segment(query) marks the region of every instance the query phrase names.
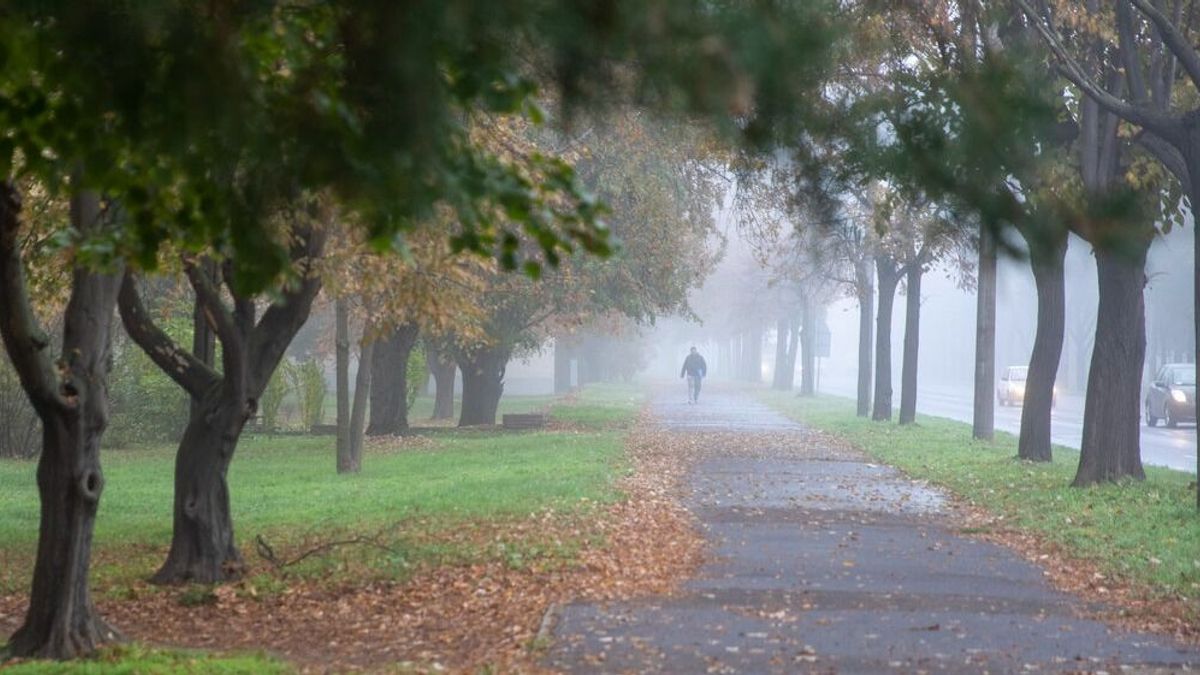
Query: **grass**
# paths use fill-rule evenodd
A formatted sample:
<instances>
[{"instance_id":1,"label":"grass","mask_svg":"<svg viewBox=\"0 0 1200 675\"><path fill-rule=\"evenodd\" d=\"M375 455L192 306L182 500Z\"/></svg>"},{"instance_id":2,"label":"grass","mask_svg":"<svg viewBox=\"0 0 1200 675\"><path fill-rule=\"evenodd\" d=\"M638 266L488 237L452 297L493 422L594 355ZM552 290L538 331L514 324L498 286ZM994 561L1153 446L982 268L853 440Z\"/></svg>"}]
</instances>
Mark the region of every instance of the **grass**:
<instances>
[{"instance_id":1,"label":"grass","mask_svg":"<svg viewBox=\"0 0 1200 675\"><path fill-rule=\"evenodd\" d=\"M191 651L157 649L134 645L110 647L102 650L92 657L67 664L48 661L31 661L5 666L4 671L10 675L48 675L68 672L77 675L127 675L194 674L233 675L267 673L287 673L293 671L287 665L261 654L233 655L223 656Z\"/></svg>"},{"instance_id":2,"label":"grass","mask_svg":"<svg viewBox=\"0 0 1200 675\"><path fill-rule=\"evenodd\" d=\"M1064 548L1072 557L1094 561L1103 571L1142 584L1157 594L1187 598L1200 598L1200 516L1195 509L1195 478L1189 474L1155 467L1146 467L1147 480L1086 488L1069 488L1079 458L1077 451L1055 446L1053 463L1040 464L1016 460L1016 436L998 432L993 443L972 441L970 425L939 418L919 416L916 425L902 426L855 417L853 401L831 397L801 399L787 393L762 391L762 400L799 421L845 438L879 460L897 467L915 477L929 480L1004 518L1007 525L1031 531Z\"/></svg>"},{"instance_id":3,"label":"grass","mask_svg":"<svg viewBox=\"0 0 1200 675\"><path fill-rule=\"evenodd\" d=\"M361 474L342 477L335 473L333 436L254 436L243 439L230 469L229 480L235 528L244 547L260 533L273 544L297 544L352 532L371 532L394 525L405 550L404 566L446 560L462 554L437 544L437 533L468 522L514 519L548 508L570 511L618 498L613 482L622 471L623 432L618 428L523 433L443 430L417 449L368 451ZM96 525L93 580L100 591L123 592L122 585L152 573L170 539L174 445L153 446L103 452L106 486ZM34 462L0 460L0 593L26 590L37 536L38 508ZM554 405L555 415L570 419L633 419L639 400L630 388L603 388L571 402ZM545 408L551 399L526 401L513 397L509 409ZM517 559L528 554L509 551L483 551Z\"/></svg>"},{"instance_id":4,"label":"grass","mask_svg":"<svg viewBox=\"0 0 1200 675\"><path fill-rule=\"evenodd\" d=\"M575 538L523 528L507 531L502 527L551 508L565 517L586 518L595 505L621 498L614 481L626 470L623 454L624 435L641 405L642 396L629 386L595 386L566 401L547 397L509 397L502 402L501 413L551 409L554 419L572 424L572 430L516 433L500 431L442 430L417 446L368 447L361 474L341 477L335 473L333 436L249 436L242 440L229 474L234 520L243 549L260 533L278 549L300 550L312 543L363 534L387 547L334 550L312 557L289 571L294 575L345 580L383 576L400 579L418 568L486 559L501 561L511 566L551 565L571 560L591 535L581 531ZM152 591L141 582L163 558L170 536L174 448L173 444L103 451L106 487L96 524L92 579L96 594L118 598ZM290 672L288 665L260 655L215 655L131 645L105 649L93 658L66 663L33 661L6 666L6 673L231 673ZM38 509L34 462L0 461L0 594L26 591L37 537ZM289 581L267 569L243 581L238 592L269 594L284 591ZM197 585L179 592L178 602L191 606L214 601L213 589ZM411 418L417 423L430 413L417 405Z\"/></svg>"},{"instance_id":5,"label":"grass","mask_svg":"<svg viewBox=\"0 0 1200 675\"><path fill-rule=\"evenodd\" d=\"M601 429L626 428L632 424L644 400L644 393L627 385L609 384L595 384L589 386L568 402L555 403L550 409L552 419L587 429Z\"/></svg>"}]
</instances>

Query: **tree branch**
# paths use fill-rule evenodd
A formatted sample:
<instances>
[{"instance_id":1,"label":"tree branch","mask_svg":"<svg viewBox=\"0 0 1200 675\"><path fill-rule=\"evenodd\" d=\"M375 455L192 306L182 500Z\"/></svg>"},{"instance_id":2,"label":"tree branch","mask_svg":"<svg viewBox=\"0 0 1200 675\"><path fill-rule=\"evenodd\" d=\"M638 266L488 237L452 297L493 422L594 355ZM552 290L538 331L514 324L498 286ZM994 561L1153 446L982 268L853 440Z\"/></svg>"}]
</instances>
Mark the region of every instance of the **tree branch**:
<instances>
[{"instance_id":1,"label":"tree branch","mask_svg":"<svg viewBox=\"0 0 1200 675\"><path fill-rule=\"evenodd\" d=\"M245 374L247 364L245 359L243 334L238 330L235 319L223 300L217 287L201 267L193 261L185 261L184 266L187 277L208 320L213 327L222 345L223 374L226 381L235 383Z\"/></svg>"},{"instance_id":2,"label":"tree branch","mask_svg":"<svg viewBox=\"0 0 1200 675\"><path fill-rule=\"evenodd\" d=\"M1011 0L1026 16L1044 42L1054 55L1058 63L1057 69L1063 77L1079 88L1090 98L1106 109L1128 121L1151 130L1168 140L1178 136L1182 126L1178 121L1162 113L1126 102L1108 92L1085 73L1080 65L1067 51L1052 29L1035 11L1026 0Z\"/></svg>"},{"instance_id":3,"label":"tree branch","mask_svg":"<svg viewBox=\"0 0 1200 675\"><path fill-rule=\"evenodd\" d=\"M145 308L137 289L135 274L127 271L122 282L118 298L118 309L125 329L131 338L159 368L194 398L200 398L220 382L220 375L185 349L181 348L163 331L156 325Z\"/></svg>"},{"instance_id":4,"label":"tree branch","mask_svg":"<svg viewBox=\"0 0 1200 675\"><path fill-rule=\"evenodd\" d=\"M21 196L13 181L7 180L0 184L0 298L0 329L7 352L24 389L39 412L49 406L66 406L66 402L59 396L57 389L58 378L51 359L46 352L51 343L50 338L39 326L32 308L22 263L19 236L20 226Z\"/></svg>"},{"instance_id":5,"label":"tree branch","mask_svg":"<svg viewBox=\"0 0 1200 675\"><path fill-rule=\"evenodd\" d=\"M1136 136L1135 140L1141 145L1169 170L1186 189L1191 185L1189 171L1185 160L1181 152L1173 145L1149 131L1144 130Z\"/></svg>"},{"instance_id":6,"label":"tree branch","mask_svg":"<svg viewBox=\"0 0 1200 675\"><path fill-rule=\"evenodd\" d=\"M292 248L291 256L294 263L301 266L300 281L284 292L281 298L269 306L249 336L249 354L252 361L249 384L255 396L264 389L295 334L308 318L312 305L322 285L321 277L311 269L312 262L322 255L327 235L327 228L305 227L297 235L297 242Z\"/></svg>"},{"instance_id":7,"label":"tree branch","mask_svg":"<svg viewBox=\"0 0 1200 675\"><path fill-rule=\"evenodd\" d=\"M1123 0L1131 3L1151 21L1157 28L1164 42L1188 74L1194 85L1200 88L1200 56L1187 39L1164 13L1146 0Z\"/></svg>"}]
</instances>

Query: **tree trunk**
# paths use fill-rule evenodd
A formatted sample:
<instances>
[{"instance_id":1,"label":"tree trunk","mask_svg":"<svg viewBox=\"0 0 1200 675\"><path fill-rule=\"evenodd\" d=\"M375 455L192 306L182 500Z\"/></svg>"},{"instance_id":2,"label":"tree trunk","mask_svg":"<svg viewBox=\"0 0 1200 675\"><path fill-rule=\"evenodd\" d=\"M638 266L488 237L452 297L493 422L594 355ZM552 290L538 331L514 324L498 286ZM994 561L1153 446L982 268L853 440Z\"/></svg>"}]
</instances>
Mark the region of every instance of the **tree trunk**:
<instances>
[{"instance_id":1,"label":"tree trunk","mask_svg":"<svg viewBox=\"0 0 1200 675\"><path fill-rule=\"evenodd\" d=\"M241 431L254 410L219 389L202 401L197 414L190 418L177 452L175 465L173 538L167 559L151 580L155 583L211 583L240 577L244 571L244 562L236 546L230 508L227 474Z\"/></svg>"},{"instance_id":2,"label":"tree trunk","mask_svg":"<svg viewBox=\"0 0 1200 675\"><path fill-rule=\"evenodd\" d=\"M575 351L569 337L559 336L554 339L554 393L560 395L568 393L572 389L571 376L571 364L572 356Z\"/></svg>"},{"instance_id":3,"label":"tree trunk","mask_svg":"<svg viewBox=\"0 0 1200 675\"><path fill-rule=\"evenodd\" d=\"M204 310L203 304L197 299L193 304L193 354L199 361L211 367L216 364L216 334L209 322ZM207 256L200 263L201 271L214 283L218 283L218 270L216 262ZM200 405L196 399L190 399L190 412L193 416L198 412Z\"/></svg>"},{"instance_id":4,"label":"tree trunk","mask_svg":"<svg viewBox=\"0 0 1200 675\"><path fill-rule=\"evenodd\" d=\"M1192 361L1200 369L1200 275L1195 268L1200 262L1200 234L1193 229L1193 333L1192 337L1193 345ZM1195 215L1200 203L1200 148L1195 147L1200 143L1193 142L1193 151L1187 154L1190 179L1189 201L1192 206L1193 221L1195 229ZM1200 432L1196 432L1196 444L1193 448L1197 458L1197 476L1200 476ZM1196 491L1196 508L1200 511L1200 483Z\"/></svg>"},{"instance_id":5,"label":"tree trunk","mask_svg":"<svg viewBox=\"0 0 1200 675\"><path fill-rule=\"evenodd\" d=\"M503 381L506 365L510 357L510 349L506 347L489 347L459 354L459 366L463 375L463 394L459 426L495 425L498 405L503 392Z\"/></svg>"},{"instance_id":6,"label":"tree trunk","mask_svg":"<svg viewBox=\"0 0 1200 675\"><path fill-rule=\"evenodd\" d=\"M789 341L791 320L785 316L777 319L775 365L772 383L772 388L785 391L791 389L791 378L787 377L786 369L788 365Z\"/></svg>"},{"instance_id":7,"label":"tree trunk","mask_svg":"<svg viewBox=\"0 0 1200 675\"><path fill-rule=\"evenodd\" d=\"M201 404L190 418L176 457L174 512L174 529L169 557L153 578L156 583L213 582L234 578L242 573L242 560L236 548L229 510L227 471L246 421L255 414L259 400L292 340L307 319L322 282L315 274L288 288L257 317L259 307L254 298L238 294L231 267L222 270L223 290L197 266L184 260L184 270L221 343L222 367L220 374L178 345L157 326L140 301L134 277L128 273L120 287L119 308L127 333L159 368ZM315 260L322 254L326 234L324 229L307 227L297 230L290 252L294 262ZM232 298L231 308L225 296Z\"/></svg>"},{"instance_id":8,"label":"tree trunk","mask_svg":"<svg viewBox=\"0 0 1200 675\"><path fill-rule=\"evenodd\" d=\"M859 331L857 389L857 415L861 417L870 416L872 373L873 328L872 323L874 311L874 291L869 268L863 276L865 283L860 283L858 295L859 305Z\"/></svg>"},{"instance_id":9,"label":"tree trunk","mask_svg":"<svg viewBox=\"0 0 1200 675\"><path fill-rule=\"evenodd\" d=\"M1067 242L1065 232L1063 237L1052 245L1049 250L1032 256L1031 265L1035 281L1038 301L1037 328L1029 365L1023 404L1018 449L1018 458L1048 463L1052 459L1051 432L1054 388L1065 336L1065 293L1064 264ZM1037 245L1031 241L1031 248Z\"/></svg>"},{"instance_id":10,"label":"tree trunk","mask_svg":"<svg viewBox=\"0 0 1200 675\"><path fill-rule=\"evenodd\" d=\"M359 367L356 375L352 409L349 420L348 433L348 471L357 473L361 470L364 438L364 429L367 413L367 407L372 387L373 374L371 368L364 365L371 362L374 354L375 341L368 341L365 337L360 347Z\"/></svg>"},{"instance_id":11,"label":"tree trunk","mask_svg":"<svg viewBox=\"0 0 1200 675\"><path fill-rule=\"evenodd\" d=\"M788 351L786 355L786 390L791 390L794 385L794 379L797 361L799 355L800 335L800 322L792 321L790 328L790 338Z\"/></svg>"},{"instance_id":12,"label":"tree trunk","mask_svg":"<svg viewBox=\"0 0 1200 675\"><path fill-rule=\"evenodd\" d=\"M375 436L399 434L408 428L407 413L407 362L418 336L417 324L405 324L395 329L386 338L376 341L370 366L372 371L371 378L370 420L366 430L367 435Z\"/></svg>"},{"instance_id":13,"label":"tree trunk","mask_svg":"<svg viewBox=\"0 0 1200 675\"><path fill-rule=\"evenodd\" d=\"M896 263L888 257L877 255L876 260L879 293L878 308L876 323L875 364L876 371L875 378L874 405L871 418L876 421L890 420L892 416L892 394L891 337L892 317L895 295L900 276Z\"/></svg>"},{"instance_id":14,"label":"tree trunk","mask_svg":"<svg viewBox=\"0 0 1200 675\"><path fill-rule=\"evenodd\" d=\"M336 379L337 422L337 441L336 464L338 474L357 470L352 462L350 439L349 342L349 303L341 298L335 301L335 317Z\"/></svg>"},{"instance_id":15,"label":"tree trunk","mask_svg":"<svg viewBox=\"0 0 1200 675\"><path fill-rule=\"evenodd\" d=\"M64 659L85 655L119 636L98 614L90 595L88 576L95 519L104 485L98 450L108 417L107 378L110 363L112 314L121 280L121 273L100 274L79 266L74 270L69 302L64 314L63 357L54 365L46 351L51 341L38 327L30 303L20 255L20 194L10 181L0 185L0 291L5 299L0 305L0 330L7 353L43 426L43 446L37 470L40 511L39 537L28 608L23 625L12 635L9 646L12 656ZM71 200L71 223L85 234L103 227L97 194L82 193Z\"/></svg>"},{"instance_id":16,"label":"tree trunk","mask_svg":"<svg viewBox=\"0 0 1200 675\"><path fill-rule=\"evenodd\" d=\"M1100 296L1097 319L1095 344L1088 378L1080 460L1072 486L1084 486L1126 478L1143 479L1144 473L1140 457L1140 409L1141 377L1145 348L1144 304L1143 292L1145 281L1144 265L1149 242L1137 251L1125 250L1117 253L1096 249Z\"/></svg>"},{"instance_id":17,"label":"tree trunk","mask_svg":"<svg viewBox=\"0 0 1200 675\"><path fill-rule=\"evenodd\" d=\"M434 404L432 419L436 420L451 419L454 414L454 388L457 365L449 355L442 350L431 345L426 349L427 365L435 383Z\"/></svg>"},{"instance_id":18,"label":"tree trunk","mask_svg":"<svg viewBox=\"0 0 1200 675\"><path fill-rule=\"evenodd\" d=\"M804 298L802 305L802 319L803 325L800 336L801 380L800 395L808 397L814 396L816 391L816 352L817 326L816 313L809 298Z\"/></svg>"},{"instance_id":19,"label":"tree trunk","mask_svg":"<svg viewBox=\"0 0 1200 675\"><path fill-rule=\"evenodd\" d=\"M906 315L903 351L901 401L898 420L899 424L910 424L915 422L917 394L920 321L920 301L921 283L924 271L920 264L909 264L906 276Z\"/></svg>"},{"instance_id":20,"label":"tree trunk","mask_svg":"<svg viewBox=\"0 0 1200 675\"><path fill-rule=\"evenodd\" d=\"M997 253L994 233L985 225L981 225L980 232L977 293L977 312L975 346L973 421L973 438L983 440L993 440L994 434L995 333L997 270Z\"/></svg>"}]
</instances>

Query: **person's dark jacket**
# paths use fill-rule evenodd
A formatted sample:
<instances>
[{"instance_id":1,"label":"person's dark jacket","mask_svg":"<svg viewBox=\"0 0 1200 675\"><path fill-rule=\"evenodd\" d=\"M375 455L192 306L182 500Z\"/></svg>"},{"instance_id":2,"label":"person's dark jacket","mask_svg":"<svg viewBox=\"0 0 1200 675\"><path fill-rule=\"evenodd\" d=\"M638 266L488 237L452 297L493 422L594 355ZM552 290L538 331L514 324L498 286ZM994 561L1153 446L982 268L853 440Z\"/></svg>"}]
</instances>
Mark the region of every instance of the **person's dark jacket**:
<instances>
[{"instance_id":1,"label":"person's dark jacket","mask_svg":"<svg viewBox=\"0 0 1200 675\"><path fill-rule=\"evenodd\" d=\"M688 354L681 369L681 378L684 374L702 377L706 376L707 367L704 358L698 353Z\"/></svg>"}]
</instances>

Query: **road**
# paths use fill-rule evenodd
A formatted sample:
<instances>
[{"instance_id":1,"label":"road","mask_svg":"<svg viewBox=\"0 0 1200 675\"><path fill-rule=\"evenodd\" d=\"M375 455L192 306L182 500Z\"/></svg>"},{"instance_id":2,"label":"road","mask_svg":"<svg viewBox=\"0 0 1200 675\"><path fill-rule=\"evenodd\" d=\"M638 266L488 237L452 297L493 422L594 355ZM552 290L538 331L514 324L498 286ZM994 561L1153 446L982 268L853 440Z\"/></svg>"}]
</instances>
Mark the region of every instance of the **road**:
<instances>
[{"instance_id":1,"label":"road","mask_svg":"<svg viewBox=\"0 0 1200 675\"><path fill-rule=\"evenodd\" d=\"M1143 463L1192 473L1196 473L1196 427L1188 425L1173 429L1165 428L1160 421L1160 426L1153 428L1141 426L1141 450ZM918 413L971 423L973 414L972 392L969 387L958 387L927 385L920 388L918 396ZM1082 433L1084 398L1076 395L1060 395L1053 415L1052 436L1053 443L1076 449L1080 448ZM995 429L1019 434L1021 411L1020 407L995 407ZM856 389L853 381L822 378L821 389L825 392L854 398ZM898 407L899 395L897 383L894 396Z\"/></svg>"}]
</instances>

